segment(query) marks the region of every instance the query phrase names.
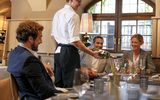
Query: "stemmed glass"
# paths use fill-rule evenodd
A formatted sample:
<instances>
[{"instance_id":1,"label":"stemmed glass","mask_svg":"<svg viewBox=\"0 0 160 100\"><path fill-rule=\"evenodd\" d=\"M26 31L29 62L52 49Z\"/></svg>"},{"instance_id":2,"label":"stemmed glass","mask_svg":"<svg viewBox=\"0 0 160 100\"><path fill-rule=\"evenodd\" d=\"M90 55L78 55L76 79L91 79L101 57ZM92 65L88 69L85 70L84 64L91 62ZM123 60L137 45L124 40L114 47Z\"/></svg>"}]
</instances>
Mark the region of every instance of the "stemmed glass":
<instances>
[{"instance_id":1,"label":"stemmed glass","mask_svg":"<svg viewBox=\"0 0 160 100\"><path fill-rule=\"evenodd\" d=\"M128 65L128 64L129 63L125 62L124 61L123 66L121 69L122 80L125 81L129 80L128 79L127 71Z\"/></svg>"},{"instance_id":2,"label":"stemmed glass","mask_svg":"<svg viewBox=\"0 0 160 100\"><path fill-rule=\"evenodd\" d=\"M114 63L117 71L119 72L121 67L121 59L114 59Z\"/></svg>"},{"instance_id":3,"label":"stemmed glass","mask_svg":"<svg viewBox=\"0 0 160 100\"><path fill-rule=\"evenodd\" d=\"M109 65L111 66L111 70L113 75L117 74L117 69L115 67L115 62L113 58L109 58L108 61Z\"/></svg>"},{"instance_id":4,"label":"stemmed glass","mask_svg":"<svg viewBox=\"0 0 160 100\"><path fill-rule=\"evenodd\" d=\"M144 58L141 58L139 64L140 71L140 75L142 76L146 73L145 72L144 70L146 65L145 60Z\"/></svg>"},{"instance_id":5,"label":"stemmed glass","mask_svg":"<svg viewBox=\"0 0 160 100\"><path fill-rule=\"evenodd\" d=\"M140 66L139 66L142 72L145 68L145 61L142 57L140 60Z\"/></svg>"},{"instance_id":6,"label":"stemmed glass","mask_svg":"<svg viewBox=\"0 0 160 100\"><path fill-rule=\"evenodd\" d=\"M123 73L126 74L127 74L128 64L128 62L125 62L123 66Z\"/></svg>"},{"instance_id":7,"label":"stemmed glass","mask_svg":"<svg viewBox=\"0 0 160 100\"><path fill-rule=\"evenodd\" d=\"M138 64L135 64L131 61L129 61L130 74L134 77L137 75L137 69L136 71L137 65Z\"/></svg>"}]
</instances>

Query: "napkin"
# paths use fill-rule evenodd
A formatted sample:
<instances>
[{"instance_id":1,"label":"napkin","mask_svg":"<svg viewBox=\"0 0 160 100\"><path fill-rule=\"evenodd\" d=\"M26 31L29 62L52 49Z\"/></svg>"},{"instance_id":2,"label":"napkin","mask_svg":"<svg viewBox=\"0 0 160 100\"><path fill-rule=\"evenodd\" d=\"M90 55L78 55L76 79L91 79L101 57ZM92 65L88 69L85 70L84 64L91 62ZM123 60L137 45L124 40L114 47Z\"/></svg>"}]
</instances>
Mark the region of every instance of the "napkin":
<instances>
[{"instance_id":1,"label":"napkin","mask_svg":"<svg viewBox=\"0 0 160 100\"><path fill-rule=\"evenodd\" d=\"M160 74L155 74L157 75L154 75L150 78L159 78L160 76Z\"/></svg>"},{"instance_id":2,"label":"napkin","mask_svg":"<svg viewBox=\"0 0 160 100\"><path fill-rule=\"evenodd\" d=\"M56 89L61 91L64 92L68 92L68 90L64 88L56 87L55 86Z\"/></svg>"}]
</instances>

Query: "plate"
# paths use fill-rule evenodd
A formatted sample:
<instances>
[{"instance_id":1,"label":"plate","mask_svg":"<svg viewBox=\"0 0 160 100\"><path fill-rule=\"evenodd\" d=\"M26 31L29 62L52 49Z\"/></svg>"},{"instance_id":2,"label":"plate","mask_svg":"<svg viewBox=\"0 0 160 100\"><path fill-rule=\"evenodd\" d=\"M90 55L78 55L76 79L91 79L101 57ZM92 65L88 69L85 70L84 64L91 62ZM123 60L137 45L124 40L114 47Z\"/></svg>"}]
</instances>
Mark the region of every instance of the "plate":
<instances>
[{"instance_id":1,"label":"plate","mask_svg":"<svg viewBox=\"0 0 160 100\"><path fill-rule=\"evenodd\" d=\"M152 95L154 96L150 96L149 95L148 100L160 100L160 95Z\"/></svg>"},{"instance_id":2,"label":"plate","mask_svg":"<svg viewBox=\"0 0 160 100\"><path fill-rule=\"evenodd\" d=\"M74 99L78 99L79 98L77 93L69 93L68 96L69 98Z\"/></svg>"},{"instance_id":3,"label":"plate","mask_svg":"<svg viewBox=\"0 0 160 100\"><path fill-rule=\"evenodd\" d=\"M157 92L157 91L152 90L154 91L148 91L144 93L142 93L144 96L149 97L153 97L158 95ZM154 100L154 99L153 98L153 100Z\"/></svg>"}]
</instances>

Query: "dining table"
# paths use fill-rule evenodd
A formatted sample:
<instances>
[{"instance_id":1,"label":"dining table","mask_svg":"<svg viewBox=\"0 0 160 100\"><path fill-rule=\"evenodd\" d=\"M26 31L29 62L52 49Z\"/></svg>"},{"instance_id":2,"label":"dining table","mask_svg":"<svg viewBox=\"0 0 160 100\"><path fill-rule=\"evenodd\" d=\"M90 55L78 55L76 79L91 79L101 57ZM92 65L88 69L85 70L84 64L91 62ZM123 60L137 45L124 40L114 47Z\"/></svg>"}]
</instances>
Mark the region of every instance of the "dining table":
<instances>
[{"instance_id":1,"label":"dining table","mask_svg":"<svg viewBox=\"0 0 160 100\"><path fill-rule=\"evenodd\" d=\"M103 93L99 94L95 94L95 90L96 91L94 87L94 80L91 80L89 84L90 88L87 89L87 90L83 96L79 97L73 88L67 88L65 89L69 91L62 93L56 95L58 96L51 97L45 100L160 100L160 77L158 78L152 78L153 75L148 76L147 84L147 88L146 89L142 89L140 86L140 76L136 75L138 76L134 77L134 79L132 75L115 75L111 77L109 76L100 78L104 79L104 88ZM160 75L159 73L158 75ZM131 77L133 78L130 78Z\"/></svg>"}]
</instances>

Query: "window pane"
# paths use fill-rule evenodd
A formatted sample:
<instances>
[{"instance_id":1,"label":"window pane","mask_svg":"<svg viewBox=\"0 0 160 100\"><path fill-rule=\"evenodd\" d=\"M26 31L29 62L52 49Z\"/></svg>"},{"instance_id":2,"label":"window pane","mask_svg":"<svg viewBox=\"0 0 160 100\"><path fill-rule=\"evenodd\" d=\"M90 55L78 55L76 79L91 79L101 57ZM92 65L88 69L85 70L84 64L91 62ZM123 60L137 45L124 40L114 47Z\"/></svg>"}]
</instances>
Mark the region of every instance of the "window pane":
<instances>
[{"instance_id":1,"label":"window pane","mask_svg":"<svg viewBox=\"0 0 160 100\"><path fill-rule=\"evenodd\" d=\"M151 29L152 21L150 20L138 20L138 33L139 33L143 35L151 35Z\"/></svg>"},{"instance_id":2,"label":"window pane","mask_svg":"<svg viewBox=\"0 0 160 100\"><path fill-rule=\"evenodd\" d=\"M97 3L88 10L88 13L101 13L101 1L100 1Z\"/></svg>"},{"instance_id":3,"label":"window pane","mask_svg":"<svg viewBox=\"0 0 160 100\"><path fill-rule=\"evenodd\" d=\"M130 38L131 40L131 35L125 35L121 37L121 50L130 50L131 49Z\"/></svg>"},{"instance_id":4,"label":"window pane","mask_svg":"<svg viewBox=\"0 0 160 100\"><path fill-rule=\"evenodd\" d=\"M93 38L98 35L100 35L100 21L93 21L93 33L88 33L89 37L88 43L89 41L92 45L93 41Z\"/></svg>"},{"instance_id":5,"label":"window pane","mask_svg":"<svg viewBox=\"0 0 160 100\"><path fill-rule=\"evenodd\" d=\"M149 51L151 51L151 42L152 44L151 40L152 42L152 37L150 36L143 36L144 42L143 46L142 44L142 49Z\"/></svg>"},{"instance_id":6,"label":"window pane","mask_svg":"<svg viewBox=\"0 0 160 100\"><path fill-rule=\"evenodd\" d=\"M150 20L139 20L138 23L138 33L143 35L144 40L144 44L142 46L143 49L147 50L151 50L152 37L151 30L152 25L151 27L152 24L152 21Z\"/></svg>"},{"instance_id":7,"label":"window pane","mask_svg":"<svg viewBox=\"0 0 160 100\"><path fill-rule=\"evenodd\" d=\"M115 0L102 0L102 13L115 13Z\"/></svg>"},{"instance_id":8,"label":"window pane","mask_svg":"<svg viewBox=\"0 0 160 100\"><path fill-rule=\"evenodd\" d=\"M122 21L122 32L121 30L122 35L131 35L135 33L136 33L136 20L129 20L127 21Z\"/></svg>"},{"instance_id":9,"label":"window pane","mask_svg":"<svg viewBox=\"0 0 160 100\"><path fill-rule=\"evenodd\" d=\"M147 13L145 12L150 13L148 12L153 12L153 8L142 0L123 0L122 7L122 13L138 13L136 12L141 13Z\"/></svg>"},{"instance_id":10,"label":"window pane","mask_svg":"<svg viewBox=\"0 0 160 100\"><path fill-rule=\"evenodd\" d=\"M104 47L105 49L114 50L114 42L115 28L115 21L102 21L101 32L101 33L104 38Z\"/></svg>"},{"instance_id":11,"label":"window pane","mask_svg":"<svg viewBox=\"0 0 160 100\"><path fill-rule=\"evenodd\" d=\"M137 20L133 20L131 21L122 21L122 25L121 38L121 50L129 50L131 49L130 42L131 36L136 33L138 33L142 35L144 39L144 44L142 45L142 49L150 51L151 49L152 36L151 33L152 21L150 20L141 20L135 21ZM138 25L135 24L138 23Z\"/></svg>"},{"instance_id":12,"label":"window pane","mask_svg":"<svg viewBox=\"0 0 160 100\"><path fill-rule=\"evenodd\" d=\"M123 0L122 3L122 13L136 13L137 11L137 0Z\"/></svg>"},{"instance_id":13,"label":"window pane","mask_svg":"<svg viewBox=\"0 0 160 100\"><path fill-rule=\"evenodd\" d=\"M136 32L136 20L129 20L127 21L122 21L121 37L121 50L130 50L131 45L130 47L130 41L132 34L135 34Z\"/></svg>"},{"instance_id":14,"label":"window pane","mask_svg":"<svg viewBox=\"0 0 160 100\"><path fill-rule=\"evenodd\" d=\"M138 9L139 14L140 13L149 12L153 12L153 8L149 5L143 1L141 0L139 0Z\"/></svg>"},{"instance_id":15,"label":"window pane","mask_svg":"<svg viewBox=\"0 0 160 100\"><path fill-rule=\"evenodd\" d=\"M100 21L93 21L93 33L98 34L100 34Z\"/></svg>"}]
</instances>

